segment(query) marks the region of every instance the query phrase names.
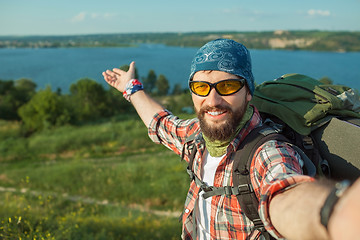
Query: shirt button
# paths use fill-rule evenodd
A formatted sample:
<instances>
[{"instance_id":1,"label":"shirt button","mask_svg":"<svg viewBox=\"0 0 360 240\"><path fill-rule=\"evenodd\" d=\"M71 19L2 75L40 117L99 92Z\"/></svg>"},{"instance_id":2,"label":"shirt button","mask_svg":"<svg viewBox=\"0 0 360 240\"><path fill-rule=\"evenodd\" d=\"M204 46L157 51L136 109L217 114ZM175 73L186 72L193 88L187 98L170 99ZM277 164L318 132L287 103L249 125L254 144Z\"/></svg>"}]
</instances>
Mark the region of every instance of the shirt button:
<instances>
[{"instance_id":1,"label":"shirt button","mask_svg":"<svg viewBox=\"0 0 360 240\"><path fill-rule=\"evenodd\" d=\"M185 213L189 213L191 211L189 209L185 209Z\"/></svg>"}]
</instances>

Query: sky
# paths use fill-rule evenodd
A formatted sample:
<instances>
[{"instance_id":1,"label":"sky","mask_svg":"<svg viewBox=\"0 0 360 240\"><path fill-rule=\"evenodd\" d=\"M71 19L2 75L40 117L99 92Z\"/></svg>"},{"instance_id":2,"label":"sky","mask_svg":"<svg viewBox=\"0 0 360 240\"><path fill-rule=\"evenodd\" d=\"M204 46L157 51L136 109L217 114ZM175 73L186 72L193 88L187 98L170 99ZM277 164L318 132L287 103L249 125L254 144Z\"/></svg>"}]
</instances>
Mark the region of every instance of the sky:
<instances>
[{"instance_id":1,"label":"sky","mask_svg":"<svg viewBox=\"0 0 360 240\"><path fill-rule=\"evenodd\" d=\"M167 0L59 0L0 0L0 36L6 36L15 35L19 36L38 35L68 35L114 33L168 32L230 31L261 31L284 30L303 30L360 31L360 0L234 0L179 0L175 1Z\"/></svg>"}]
</instances>

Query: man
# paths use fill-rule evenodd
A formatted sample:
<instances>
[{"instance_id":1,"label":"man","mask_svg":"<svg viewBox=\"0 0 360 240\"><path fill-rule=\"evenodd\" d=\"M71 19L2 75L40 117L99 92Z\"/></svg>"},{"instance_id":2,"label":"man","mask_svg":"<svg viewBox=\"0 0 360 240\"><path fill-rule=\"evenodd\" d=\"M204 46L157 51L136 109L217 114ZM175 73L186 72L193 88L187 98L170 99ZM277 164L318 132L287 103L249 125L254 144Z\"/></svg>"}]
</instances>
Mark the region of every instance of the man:
<instances>
[{"instance_id":1,"label":"man","mask_svg":"<svg viewBox=\"0 0 360 240\"><path fill-rule=\"evenodd\" d=\"M254 89L254 82L249 51L242 44L226 39L218 39L205 44L197 53L192 63L189 84L192 94L192 98L197 115L197 119L181 120L174 116L151 98L143 91L141 83L134 79L135 63L131 63L127 72L118 69L108 70L103 73L104 79L112 86L119 90L133 105L149 130L149 136L153 141L164 145L180 155L184 154L184 159L189 161L188 136L194 136L196 153L192 168L195 175L207 185L216 187L233 186L232 172L233 154L244 138L255 128L263 124L256 107L249 105ZM252 184L259 202L259 214L267 231L276 238L300 239L353 239L358 236L355 226L360 222L360 180L349 188L341 185L337 192L344 193L336 204L337 198L329 197L333 186L316 181L311 177L302 174L302 159L292 148L281 142L273 140L261 146L255 153L250 171ZM263 238L262 234L254 228L254 224L246 217L235 195L216 195L205 199L199 185L192 180L186 200L182 218L183 226L182 239L250 239ZM324 217L327 223L327 228L320 222L320 211L324 205L332 211Z\"/></svg>"}]
</instances>

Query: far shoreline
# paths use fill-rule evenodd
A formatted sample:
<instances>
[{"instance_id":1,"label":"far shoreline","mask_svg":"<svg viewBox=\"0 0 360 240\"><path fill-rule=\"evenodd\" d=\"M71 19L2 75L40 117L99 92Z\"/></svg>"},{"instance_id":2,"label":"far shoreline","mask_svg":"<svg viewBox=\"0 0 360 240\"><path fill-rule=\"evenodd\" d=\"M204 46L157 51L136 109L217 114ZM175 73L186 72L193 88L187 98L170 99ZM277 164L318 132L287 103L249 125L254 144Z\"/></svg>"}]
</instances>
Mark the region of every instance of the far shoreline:
<instances>
[{"instance_id":1,"label":"far shoreline","mask_svg":"<svg viewBox=\"0 0 360 240\"><path fill-rule=\"evenodd\" d=\"M276 31L250 32L202 32L180 33L126 33L77 35L59 36L0 36L0 48L68 48L79 47L83 48L88 47L135 47L141 44L162 44L167 46L186 47L199 47L211 40L219 38L230 38L242 43L250 49L269 50L301 50L323 52L360 52L360 31L319 31L315 30L301 31L297 31L275 30Z\"/></svg>"}]
</instances>

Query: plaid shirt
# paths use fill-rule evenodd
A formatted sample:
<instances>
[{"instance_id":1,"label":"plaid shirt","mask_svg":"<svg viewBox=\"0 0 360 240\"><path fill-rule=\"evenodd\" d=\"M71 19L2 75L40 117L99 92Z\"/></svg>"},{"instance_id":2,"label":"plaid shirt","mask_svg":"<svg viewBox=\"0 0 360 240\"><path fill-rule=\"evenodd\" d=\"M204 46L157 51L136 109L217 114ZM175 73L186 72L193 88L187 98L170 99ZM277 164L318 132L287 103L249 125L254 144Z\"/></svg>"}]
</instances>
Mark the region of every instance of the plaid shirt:
<instances>
[{"instance_id":1,"label":"plaid shirt","mask_svg":"<svg viewBox=\"0 0 360 240\"><path fill-rule=\"evenodd\" d=\"M294 150L284 143L273 140L266 143L257 150L251 165L250 174L255 193L259 200L259 205L258 209L260 217L269 233L274 236L281 239L281 236L275 229L271 223L269 215L269 203L274 194L287 189L301 182L310 181L314 180L310 177L302 175L302 170L300 164L300 157ZM254 227L253 223L248 219L242 210L235 195L233 196L218 195L212 197L211 207L210 230L211 239L255 239L261 234ZM200 135L200 128L198 119L182 120L173 115L169 111L164 110L155 115L149 126L149 136L154 142L163 144L177 154L181 156L184 149L184 159L189 162L189 152L185 144L188 137L193 134ZM233 154L247 134L256 127L262 124L261 117L254 106L255 111L251 119L230 144L225 155L221 161L215 173L214 186L219 187L233 185L232 176ZM200 188L192 181L186 198L184 211L182 217L183 226L182 235L182 239L192 239L192 233L194 229L193 218L194 214L192 214L198 197ZM197 151L194 162L193 169L195 174L199 177L203 160L205 145L199 139L195 139Z\"/></svg>"}]
</instances>

